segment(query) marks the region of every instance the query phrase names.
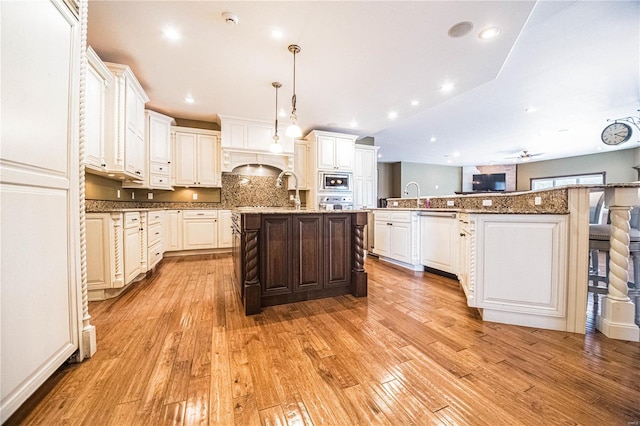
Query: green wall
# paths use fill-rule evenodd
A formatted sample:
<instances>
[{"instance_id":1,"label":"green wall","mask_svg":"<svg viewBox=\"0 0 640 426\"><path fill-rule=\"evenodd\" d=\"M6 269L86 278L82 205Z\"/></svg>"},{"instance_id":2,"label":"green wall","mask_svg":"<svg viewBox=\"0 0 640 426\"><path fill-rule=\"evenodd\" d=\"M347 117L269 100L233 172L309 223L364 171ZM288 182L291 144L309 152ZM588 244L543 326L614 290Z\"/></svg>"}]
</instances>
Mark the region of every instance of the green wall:
<instances>
[{"instance_id":1,"label":"green wall","mask_svg":"<svg viewBox=\"0 0 640 426\"><path fill-rule=\"evenodd\" d=\"M409 195L404 195L404 190L407 183L414 181L420 185L421 196L435 196L450 195L457 191L461 191L462 183L462 168L460 167L438 165L406 162L401 162L401 173L399 191L402 197L416 197L415 188L409 188Z\"/></svg>"},{"instance_id":2,"label":"green wall","mask_svg":"<svg viewBox=\"0 0 640 426\"><path fill-rule=\"evenodd\" d=\"M640 148L630 149L551 160L518 164L517 169L517 190L530 190L530 178L540 178L556 176L606 172L606 183L624 183L638 180L638 171L632 167L639 164L638 159Z\"/></svg>"}]
</instances>

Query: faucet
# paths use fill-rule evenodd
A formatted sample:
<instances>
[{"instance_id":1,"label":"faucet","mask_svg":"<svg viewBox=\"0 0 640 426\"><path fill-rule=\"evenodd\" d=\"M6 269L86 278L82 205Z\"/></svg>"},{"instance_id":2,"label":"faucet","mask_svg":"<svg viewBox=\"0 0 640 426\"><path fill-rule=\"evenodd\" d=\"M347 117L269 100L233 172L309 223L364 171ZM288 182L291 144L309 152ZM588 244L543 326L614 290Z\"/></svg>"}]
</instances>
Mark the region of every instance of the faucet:
<instances>
[{"instance_id":1,"label":"faucet","mask_svg":"<svg viewBox=\"0 0 640 426\"><path fill-rule=\"evenodd\" d=\"M301 203L299 195L299 190L298 179L294 172L288 171L282 171L278 176L276 180L276 187L281 187L282 185L282 177L286 175L289 175L294 177L295 181L295 189L296 193L294 198L295 210L300 210L301 206Z\"/></svg>"},{"instance_id":2,"label":"faucet","mask_svg":"<svg viewBox=\"0 0 640 426\"><path fill-rule=\"evenodd\" d=\"M420 208L420 187L418 183L414 181L410 181L405 187L404 194L407 195L408 195L408 187L413 184L414 185L416 186L417 190L417 208Z\"/></svg>"}]
</instances>

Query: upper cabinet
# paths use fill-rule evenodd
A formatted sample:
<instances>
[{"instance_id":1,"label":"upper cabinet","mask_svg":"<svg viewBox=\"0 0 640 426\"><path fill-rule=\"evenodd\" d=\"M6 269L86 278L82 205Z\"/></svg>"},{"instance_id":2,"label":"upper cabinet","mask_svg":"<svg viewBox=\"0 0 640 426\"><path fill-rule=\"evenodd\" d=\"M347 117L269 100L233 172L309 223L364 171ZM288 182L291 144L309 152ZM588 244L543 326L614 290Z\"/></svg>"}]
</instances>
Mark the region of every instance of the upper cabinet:
<instances>
[{"instance_id":1,"label":"upper cabinet","mask_svg":"<svg viewBox=\"0 0 640 426\"><path fill-rule=\"evenodd\" d=\"M175 180L174 185L179 186L221 187L221 174L219 153L220 145L219 132L215 131L181 127L173 127L174 153L174 172Z\"/></svg>"},{"instance_id":2,"label":"upper cabinet","mask_svg":"<svg viewBox=\"0 0 640 426\"><path fill-rule=\"evenodd\" d=\"M355 158L353 176L354 184L353 188L354 204L354 209L373 208L377 207L377 152L380 147L356 144L355 151Z\"/></svg>"},{"instance_id":3,"label":"upper cabinet","mask_svg":"<svg viewBox=\"0 0 640 426\"><path fill-rule=\"evenodd\" d=\"M138 183L142 187L146 187L147 169L147 153L145 135L145 104L149 99L131 70L128 66L111 63L104 63L113 74L114 82L106 91L105 149L106 171L123 175L126 181Z\"/></svg>"},{"instance_id":4,"label":"upper cabinet","mask_svg":"<svg viewBox=\"0 0 640 426\"><path fill-rule=\"evenodd\" d=\"M164 189L168 190L172 189L170 180L172 167L171 127L174 122L173 118L158 113L153 111L148 110L145 112L146 122L146 134L149 156L149 162L148 166L149 172L149 188L154 189Z\"/></svg>"},{"instance_id":5,"label":"upper cabinet","mask_svg":"<svg viewBox=\"0 0 640 426\"><path fill-rule=\"evenodd\" d=\"M274 129L274 124L270 122L254 120L225 116L220 116L221 122L222 149L229 148L254 152L263 152L270 153L270 147L273 141ZM293 139L286 136L285 131L285 126L278 126L279 143L283 146L282 154L292 154L294 151L294 143Z\"/></svg>"},{"instance_id":6,"label":"upper cabinet","mask_svg":"<svg viewBox=\"0 0 640 426\"><path fill-rule=\"evenodd\" d=\"M105 152L105 103L106 91L113 83L113 75L100 59L92 48L88 46L87 51L88 66L86 75L85 122L85 166L95 171L106 171Z\"/></svg>"},{"instance_id":7,"label":"upper cabinet","mask_svg":"<svg viewBox=\"0 0 640 426\"><path fill-rule=\"evenodd\" d=\"M330 132L313 131L305 138L314 144L316 151L316 165L318 170L329 170L352 171L354 167L355 143L357 136Z\"/></svg>"},{"instance_id":8,"label":"upper cabinet","mask_svg":"<svg viewBox=\"0 0 640 426\"><path fill-rule=\"evenodd\" d=\"M309 172L309 167L310 149L309 142L302 140L296 140L294 147L294 172L298 180L298 184L299 190L308 190L310 185ZM288 181L288 190L295 190L296 187L295 183L295 179L289 178Z\"/></svg>"}]
</instances>

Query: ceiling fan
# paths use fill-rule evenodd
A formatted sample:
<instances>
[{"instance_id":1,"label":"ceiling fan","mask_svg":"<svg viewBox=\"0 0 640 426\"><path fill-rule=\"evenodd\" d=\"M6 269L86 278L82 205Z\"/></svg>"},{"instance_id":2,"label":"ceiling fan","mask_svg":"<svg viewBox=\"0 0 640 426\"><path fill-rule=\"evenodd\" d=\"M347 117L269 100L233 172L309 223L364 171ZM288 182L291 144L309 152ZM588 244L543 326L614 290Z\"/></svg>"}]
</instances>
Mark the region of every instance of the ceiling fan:
<instances>
[{"instance_id":1,"label":"ceiling fan","mask_svg":"<svg viewBox=\"0 0 640 426\"><path fill-rule=\"evenodd\" d=\"M518 156L510 157L506 157L506 159L512 159L515 161L521 161L525 162L530 160L534 157L539 156L544 154L542 153L537 153L533 154L531 153L527 150L523 150Z\"/></svg>"}]
</instances>

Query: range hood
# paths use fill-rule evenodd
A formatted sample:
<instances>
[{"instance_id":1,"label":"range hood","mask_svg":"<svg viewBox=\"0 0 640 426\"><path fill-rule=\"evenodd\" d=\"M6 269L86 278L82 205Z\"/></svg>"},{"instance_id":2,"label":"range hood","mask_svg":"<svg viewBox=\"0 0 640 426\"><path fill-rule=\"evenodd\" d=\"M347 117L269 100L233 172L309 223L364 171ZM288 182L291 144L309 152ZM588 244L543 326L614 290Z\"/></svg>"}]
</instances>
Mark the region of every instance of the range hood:
<instances>
[{"instance_id":1,"label":"range hood","mask_svg":"<svg viewBox=\"0 0 640 426\"><path fill-rule=\"evenodd\" d=\"M251 165L265 165L288 171L293 170L294 160L293 154L276 154L254 151L222 147L222 172L232 172L236 167Z\"/></svg>"}]
</instances>

